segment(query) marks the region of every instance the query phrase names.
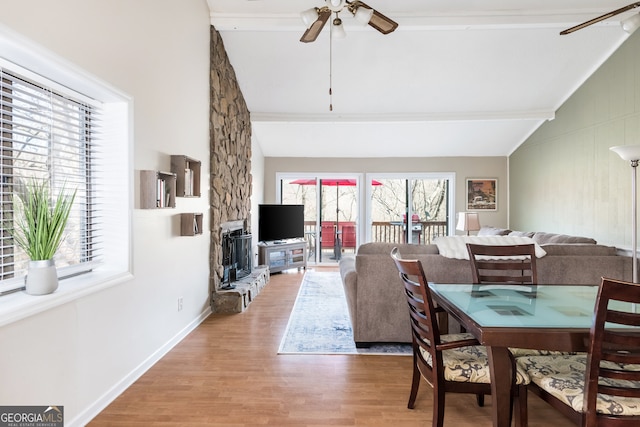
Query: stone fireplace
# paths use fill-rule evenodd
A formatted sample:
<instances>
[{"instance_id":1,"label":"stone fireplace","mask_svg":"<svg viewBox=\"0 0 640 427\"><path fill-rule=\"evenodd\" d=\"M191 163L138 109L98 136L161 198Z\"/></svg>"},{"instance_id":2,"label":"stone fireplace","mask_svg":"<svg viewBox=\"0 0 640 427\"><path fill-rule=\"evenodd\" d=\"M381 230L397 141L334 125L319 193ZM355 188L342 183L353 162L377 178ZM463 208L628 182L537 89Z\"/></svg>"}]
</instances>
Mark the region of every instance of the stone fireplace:
<instances>
[{"instance_id":1,"label":"stone fireplace","mask_svg":"<svg viewBox=\"0 0 640 427\"><path fill-rule=\"evenodd\" d=\"M210 280L211 306L213 312L242 312L269 280L269 269L252 266L253 249L250 237L252 181L251 171L252 137L250 114L238 84L235 72L227 56L221 35L211 25L210 52L210 205L211 218L209 234L211 243L210 250Z\"/></svg>"}]
</instances>

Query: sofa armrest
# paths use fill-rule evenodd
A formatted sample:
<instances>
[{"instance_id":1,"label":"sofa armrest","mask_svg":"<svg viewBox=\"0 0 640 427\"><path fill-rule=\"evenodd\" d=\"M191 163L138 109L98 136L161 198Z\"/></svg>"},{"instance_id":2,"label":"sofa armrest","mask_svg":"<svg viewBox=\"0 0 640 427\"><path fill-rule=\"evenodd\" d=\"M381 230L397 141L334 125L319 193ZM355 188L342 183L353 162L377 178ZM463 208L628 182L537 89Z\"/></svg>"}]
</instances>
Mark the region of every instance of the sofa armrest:
<instances>
[{"instance_id":1,"label":"sofa armrest","mask_svg":"<svg viewBox=\"0 0 640 427\"><path fill-rule=\"evenodd\" d=\"M356 324L355 319L356 319L357 297L357 277L355 257L353 256L343 256L339 263L340 272L350 317L352 323L352 327L355 333Z\"/></svg>"}]
</instances>

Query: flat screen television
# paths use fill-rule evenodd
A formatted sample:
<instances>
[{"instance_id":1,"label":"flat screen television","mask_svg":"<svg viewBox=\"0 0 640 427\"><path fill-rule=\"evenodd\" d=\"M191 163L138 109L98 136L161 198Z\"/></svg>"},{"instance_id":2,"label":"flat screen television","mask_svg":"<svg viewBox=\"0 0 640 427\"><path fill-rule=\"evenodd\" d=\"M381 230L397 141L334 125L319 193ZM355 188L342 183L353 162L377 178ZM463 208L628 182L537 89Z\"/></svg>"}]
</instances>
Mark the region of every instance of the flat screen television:
<instances>
[{"instance_id":1,"label":"flat screen television","mask_svg":"<svg viewBox=\"0 0 640 427\"><path fill-rule=\"evenodd\" d=\"M304 205L259 204L259 216L258 220L259 230L259 241L263 242L276 241L298 238L304 238Z\"/></svg>"}]
</instances>

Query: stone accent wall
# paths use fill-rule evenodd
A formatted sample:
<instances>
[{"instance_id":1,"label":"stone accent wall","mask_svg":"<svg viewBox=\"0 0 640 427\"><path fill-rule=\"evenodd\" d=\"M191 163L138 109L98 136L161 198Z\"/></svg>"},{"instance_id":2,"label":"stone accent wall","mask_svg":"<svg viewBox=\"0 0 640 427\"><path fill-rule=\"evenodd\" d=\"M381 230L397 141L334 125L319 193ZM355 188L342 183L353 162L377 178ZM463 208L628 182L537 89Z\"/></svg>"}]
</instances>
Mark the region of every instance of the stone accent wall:
<instances>
[{"instance_id":1,"label":"stone accent wall","mask_svg":"<svg viewBox=\"0 0 640 427\"><path fill-rule=\"evenodd\" d=\"M221 224L228 221L245 220L245 227L250 227L250 215L252 187L251 164L251 131L250 114L238 84L234 70L228 59L221 36L212 25L210 33L210 165L211 174L210 179L211 223L210 238L211 242L210 259L210 285L213 292L212 300L221 286L223 274L221 236Z\"/></svg>"}]
</instances>

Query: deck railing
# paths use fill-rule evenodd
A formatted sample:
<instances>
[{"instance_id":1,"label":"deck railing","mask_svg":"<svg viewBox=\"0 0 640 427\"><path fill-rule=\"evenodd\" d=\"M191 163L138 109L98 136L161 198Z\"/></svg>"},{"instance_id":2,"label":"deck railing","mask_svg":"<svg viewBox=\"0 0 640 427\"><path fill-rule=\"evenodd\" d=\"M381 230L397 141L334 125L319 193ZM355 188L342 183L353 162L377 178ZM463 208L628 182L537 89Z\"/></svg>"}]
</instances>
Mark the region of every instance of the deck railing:
<instances>
[{"instance_id":1,"label":"deck railing","mask_svg":"<svg viewBox=\"0 0 640 427\"><path fill-rule=\"evenodd\" d=\"M411 232L411 239L413 244L430 244L437 237L447 235L447 225L446 221L422 221L413 223L415 227ZM393 222L373 222L372 227L371 242L405 243L406 239L405 234L406 224Z\"/></svg>"},{"instance_id":2,"label":"deck railing","mask_svg":"<svg viewBox=\"0 0 640 427\"><path fill-rule=\"evenodd\" d=\"M371 242L405 243L405 230L406 224L399 222L387 222L381 221L372 223L371 238ZM431 244L436 237L447 235L447 221L421 221L412 223L419 226L412 230L412 235L411 239L413 244ZM315 221L305 221L305 232L308 239L315 235L316 227ZM344 224L341 221L340 225Z\"/></svg>"}]
</instances>

